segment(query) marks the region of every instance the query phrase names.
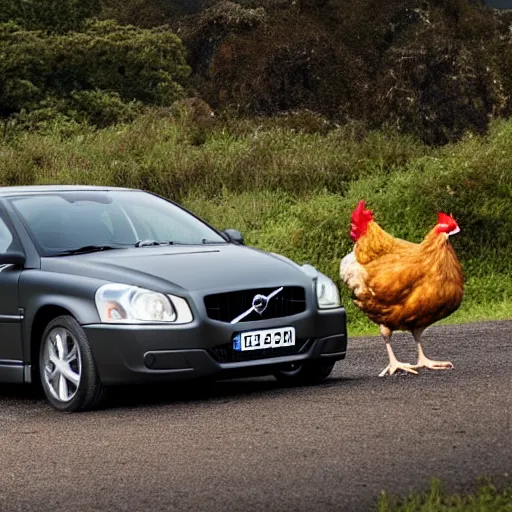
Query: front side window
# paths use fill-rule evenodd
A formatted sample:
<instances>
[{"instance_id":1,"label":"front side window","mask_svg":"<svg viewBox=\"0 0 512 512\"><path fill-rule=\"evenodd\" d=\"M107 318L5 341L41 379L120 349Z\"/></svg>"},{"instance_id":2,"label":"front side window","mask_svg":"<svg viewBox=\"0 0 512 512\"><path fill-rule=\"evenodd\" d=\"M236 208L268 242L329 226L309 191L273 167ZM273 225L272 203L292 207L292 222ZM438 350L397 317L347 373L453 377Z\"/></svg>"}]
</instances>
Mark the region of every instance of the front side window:
<instances>
[{"instance_id":1,"label":"front side window","mask_svg":"<svg viewBox=\"0 0 512 512\"><path fill-rule=\"evenodd\" d=\"M226 243L225 239L207 225L175 205L163 199L144 192L132 191L110 191L106 192L86 191L66 192L45 193L15 197L10 200L42 254L46 256L55 255L87 246L108 246L116 248L134 247L145 241L160 243L191 244L214 243Z\"/></svg>"},{"instance_id":2,"label":"front side window","mask_svg":"<svg viewBox=\"0 0 512 512\"><path fill-rule=\"evenodd\" d=\"M7 253L11 249L13 245L14 239L10 230L2 218L0 216L0 253Z\"/></svg>"}]
</instances>

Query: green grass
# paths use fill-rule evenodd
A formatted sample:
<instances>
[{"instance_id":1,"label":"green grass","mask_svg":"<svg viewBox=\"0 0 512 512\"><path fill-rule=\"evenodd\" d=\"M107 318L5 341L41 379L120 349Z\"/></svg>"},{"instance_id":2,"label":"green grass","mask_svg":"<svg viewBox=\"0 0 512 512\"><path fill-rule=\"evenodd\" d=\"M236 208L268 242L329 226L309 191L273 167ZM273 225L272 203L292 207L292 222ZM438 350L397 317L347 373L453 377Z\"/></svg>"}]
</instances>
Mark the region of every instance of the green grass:
<instances>
[{"instance_id":1,"label":"green grass","mask_svg":"<svg viewBox=\"0 0 512 512\"><path fill-rule=\"evenodd\" d=\"M482 479L475 491L464 495L448 494L443 491L440 480L432 478L429 490L424 493L411 493L407 496L400 498L383 492L375 509L379 512L512 512L512 485L500 490L487 479Z\"/></svg>"},{"instance_id":2,"label":"green grass","mask_svg":"<svg viewBox=\"0 0 512 512\"><path fill-rule=\"evenodd\" d=\"M462 230L452 241L463 265L466 278L465 296L460 310L443 322L447 323L512 318L512 121L494 122L489 133L482 137L469 136L458 143L435 149L424 145L413 139L388 132L363 133L356 127L317 130L308 125L308 118L220 121L208 130L176 120L165 113L156 111L139 118L133 123L96 130L81 127L66 135L57 126L46 133L21 133L10 139L0 140L0 183L7 185L57 183L123 185L151 190L178 201L219 228L233 227L242 231L249 245L280 253L298 262L314 264L338 283L347 309L350 336L377 334L378 330L352 305L347 291L338 276L339 261L353 248L349 234L350 214L359 199L365 199L382 227L394 235L418 242L437 222L437 210L453 213Z\"/></svg>"},{"instance_id":3,"label":"green grass","mask_svg":"<svg viewBox=\"0 0 512 512\"><path fill-rule=\"evenodd\" d=\"M223 193L211 201L196 195L191 195L183 199L184 205L218 227L236 227L244 233L247 244L283 254L300 263L309 262L331 277L339 286L349 317L349 336L378 335L378 328L353 306L348 293L338 276L339 261L352 247L347 235L348 213L343 211L342 198L335 194L317 193L308 197L300 198L277 192L257 192L237 194ZM509 257L508 251L499 251L497 256L486 255L485 249L480 259L463 262L466 276L464 301L458 311L439 324L449 324L512 318L512 268L509 262L497 261L498 256Z\"/></svg>"}]
</instances>

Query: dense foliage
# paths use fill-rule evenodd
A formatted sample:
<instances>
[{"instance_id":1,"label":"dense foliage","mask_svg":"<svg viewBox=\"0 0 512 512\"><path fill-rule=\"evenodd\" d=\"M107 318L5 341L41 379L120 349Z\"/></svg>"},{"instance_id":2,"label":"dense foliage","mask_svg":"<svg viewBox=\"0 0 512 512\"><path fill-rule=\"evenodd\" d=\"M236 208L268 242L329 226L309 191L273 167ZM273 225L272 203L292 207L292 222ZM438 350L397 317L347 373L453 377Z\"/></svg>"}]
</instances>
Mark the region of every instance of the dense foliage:
<instances>
[{"instance_id":1,"label":"dense foliage","mask_svg":"<svg viewBox=\"0 0 512 512\"><path fill-rule=\"evenodd\" d=\"M285 110L311 109L341 123L355 119L363 121L370 128L390 126L415 135L430 143L439 144L458 139L468 130L484 134L491 118L511 113L511 15L500 16L479 2L467 0L393 0L384 3L373 0L303 0L299 2L250 0L236 2L220 0L183 23L182 37L190 52L195 86L216 109L229 107L248 114L262 113L269 115Z\"/></svg>"},{"instance_id":2,"label":"dense foliage","mask_svg":"<svg viewBox=\"0 0 512 512\"><path fill-rule=\"evenodd\" d=\"M357 121L368 130L386 127L408 133L430 144L442 144L462 138L466 132L485 133L491 119L512 114L512 14L495 12L478 0L393 0L383 3L370 0L135 0L2 0L0 38L0 118L18 118L21 129L45 127L56 116L100 126L131 119L144 107L171 104L174 99L195 95L206 100L218 113L271 116L283 112L309 110L339 124Z\"/></svg>"},{"instance_id":3,"label":"dense foliage","mask_svg":"<svg viewBox=\"0 0 512 512\"><path fill-rule=\"evenodd\" d=\"M0 116L7 118L14 115L22 127L33 128L59 117L78 122L87 122L97 126L103 126L120 121L130 120L143 105L169 105L183 96L183 87L188 77L189 69L186 63L185 51L179 39L167 28L142 29L131 26L121 26L112 21L92 22L86 21L81 32L49 33L42 30L25 30L13 23L0 24L0 53L3 57L0 61Z\"/></svg>"},{"instance_id":4,"label":"dense foliage","mask_svg":"<svg viewBox=\"0 0 512 512\"><path fill-rule=\"evenodd\" d=\"M17 24L23 28L29 30L45 30L53 32L61 32L72 30L80 29L86 19L95 15L100 11L100 0L0 0L0 23L12 22Z\"/></svg>"}]
</instances>

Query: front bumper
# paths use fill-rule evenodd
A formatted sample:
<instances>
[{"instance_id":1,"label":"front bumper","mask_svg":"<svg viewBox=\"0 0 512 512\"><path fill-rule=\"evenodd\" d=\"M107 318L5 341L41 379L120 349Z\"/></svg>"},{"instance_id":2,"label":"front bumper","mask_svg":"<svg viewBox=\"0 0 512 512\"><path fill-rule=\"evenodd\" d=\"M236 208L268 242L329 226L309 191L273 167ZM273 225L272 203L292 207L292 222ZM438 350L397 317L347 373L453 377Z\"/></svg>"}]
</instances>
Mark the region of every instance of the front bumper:
<instances>
[{"instance_id":1,"label":"front bumper","mask_svg":"<svg viewBox=\"0 0 512 512\"><path fill-rule=\"evenodd\" d=\"M198 321L185 325L148 326L144 325L118 325L96 324L83 326L89 341L101 382L108 385L190 379L205 377L213 377L219 379L270 374L291 363L316 359L340 360L345 358L347 345L346 313L344 307L331 310L318 311L296 316L234 325L213 321ZM231 341L236 332L289 326L296 327L296 346L266 351L251 351L250 355L231 350Z\"/></svg>"}]
</instances>

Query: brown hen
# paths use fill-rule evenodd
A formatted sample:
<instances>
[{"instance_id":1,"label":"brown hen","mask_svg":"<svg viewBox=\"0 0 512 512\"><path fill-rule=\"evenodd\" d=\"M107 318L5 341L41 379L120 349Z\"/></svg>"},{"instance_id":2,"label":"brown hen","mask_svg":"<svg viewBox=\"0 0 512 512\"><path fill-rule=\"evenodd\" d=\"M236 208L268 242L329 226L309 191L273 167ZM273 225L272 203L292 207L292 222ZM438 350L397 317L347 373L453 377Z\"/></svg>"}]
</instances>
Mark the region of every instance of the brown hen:
<instances>
[{"instance_id":1,"label":"brown hen","mask_svg":"<svg viewBox=\"0 0 512 512\"><path fill-rule=\"evenodd\" d=\"M430 230L421 243L414 243L391 236L374 221L372 211L365 210L365 202L361 200L351 216L351 238L355 243L353 251L346 255L340 263L340 277L352 292L355 305L363 311L369 319L379 325L381 334L385 341L390 363L378 376L393 375L398 370L416 374L418 368L442 369L453 368L451 361L433 361L425 356L421 343L422 333L428 326L450 315L459 308L463 297L464 278L461 266L448 237L459 232L460 228L452 217L442 213L438 213L438 224ZM417 343L418 357L416 366L396 360L391 345L392 332L397 330L410 331Z\"/></svg>"}]
</instances>

